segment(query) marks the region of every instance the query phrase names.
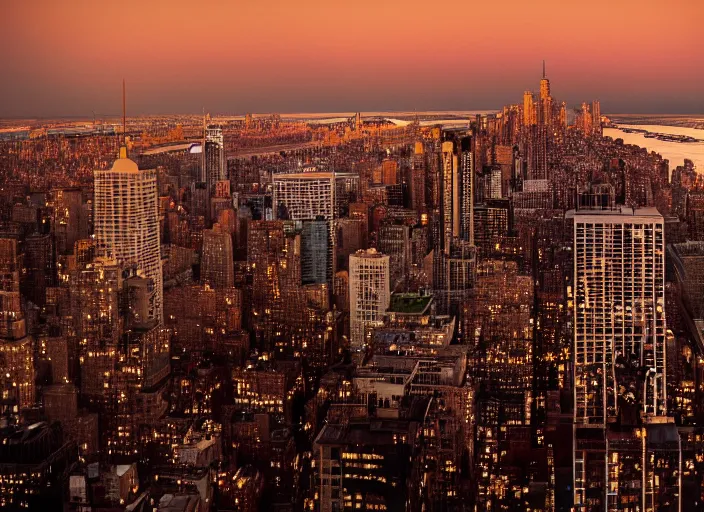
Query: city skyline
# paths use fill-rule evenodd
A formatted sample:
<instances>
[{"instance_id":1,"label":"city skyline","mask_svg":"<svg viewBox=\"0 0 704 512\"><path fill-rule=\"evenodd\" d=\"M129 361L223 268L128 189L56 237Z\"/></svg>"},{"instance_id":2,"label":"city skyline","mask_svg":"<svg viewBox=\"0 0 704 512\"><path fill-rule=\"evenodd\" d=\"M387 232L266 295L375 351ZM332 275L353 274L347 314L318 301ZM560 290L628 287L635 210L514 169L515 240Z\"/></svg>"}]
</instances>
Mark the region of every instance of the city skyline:
<instances>
[{"instance_id":1,"label":"city skyline","mask_svg":"<svg viewBox=\"0 0 704 512\"><path fill-rule=\"evenodd\" d=\"M13 4L0 43L8 77L0 85L0 294L0 510L55 512L507 512L695 512L704 503L704 115L616 114L613 110L701 106L697 6L688 2L504 2L428 4L414 0L341 3L240 0L190 4L179 0L96 4L83 0ZM35 109L38 118L2 119L11 110ZM68 119L59 112L90 108ZM329 113L286 114L287 110Z\"/></svg>"},{"instance_id":2,"label":"city skyline","mask_svg":"<svg viewBox=\"0 0 704 512\"><path fill-rule=\"evenodd\" d=\"M244 2L196 8L184 2L136 4L132 1L108 7L78 1L59 4L48 2L12 5L7 14L7 28L0 36L0 50L8 72L0 88L3 101L0 117L86 116L115 113L121 78L129 83L129 112L140 115L178 113L310 112L397 110L492 110L517 100L514 92L534 87L541 75L541 60L547 60L547 75L558 87L552 92L574 107L586 96L600 97L604 113L702 113L704 102L697 88L704 78L703 68L692 65L704 49L696 24L703 8L692 1L666 7L654 2L593 3L588 11L547 0L528 7L512 1L473 6L452 1L438 7L438 16L425 16L420 2L357 3L344 6L313 1L262 6Z\"/></svg>"}]
</instances>

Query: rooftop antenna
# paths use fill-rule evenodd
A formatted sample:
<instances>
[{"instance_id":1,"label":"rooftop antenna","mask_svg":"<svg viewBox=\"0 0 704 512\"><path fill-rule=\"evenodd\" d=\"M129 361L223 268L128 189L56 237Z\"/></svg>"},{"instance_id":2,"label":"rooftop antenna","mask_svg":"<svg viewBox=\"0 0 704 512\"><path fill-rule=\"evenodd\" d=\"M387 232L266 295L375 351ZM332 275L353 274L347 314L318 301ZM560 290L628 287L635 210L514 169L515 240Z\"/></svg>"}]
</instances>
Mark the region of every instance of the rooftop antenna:
<instances>
[{"instance_id":1,"label":"rooftop antenna","mask_svg":"<svg viewBox=\"0 0 704 512\"><path fill-rule=\"evenodd\" d=\"M544 80L546 77L545 64L545 60L544 61L543 59L542 64L543 69L542 76Z\"/></svg>"},{"instance_id":2,"label":"rooftop antenna","mask_svg":"<svg viewBox=\"0 0 704 512\"><path fill-rule=\"evenodd\" d=\"M126 102L125 85L125 81L123 77L122 90L122 100L123 134L123 138L124 158L128 157L127 156L127 144L126 121ZM120 157L123 157L123 150L121 149L120 153Z\"/></svg>"}]
</instances>

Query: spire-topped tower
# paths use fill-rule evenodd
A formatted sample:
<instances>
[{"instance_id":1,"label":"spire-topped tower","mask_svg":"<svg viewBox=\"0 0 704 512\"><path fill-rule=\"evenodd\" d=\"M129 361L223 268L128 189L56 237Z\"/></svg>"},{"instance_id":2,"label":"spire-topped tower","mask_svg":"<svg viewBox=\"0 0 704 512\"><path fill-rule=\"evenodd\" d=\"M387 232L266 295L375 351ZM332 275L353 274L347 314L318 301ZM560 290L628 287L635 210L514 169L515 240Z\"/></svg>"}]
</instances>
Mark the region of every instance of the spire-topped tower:
<instances>
[{"instance_id":1,"label":"spire-topped tower","mask_svg":"<svg viewBox=\"0 0 704 512\"><path fill-rule=\"evenodd\" d=\"M550 96L550 83L546 76L545 60L543 60L542 67L542 78L540 82L540 97L541 101L545 102Z\"/></svg>"}]
</instances>

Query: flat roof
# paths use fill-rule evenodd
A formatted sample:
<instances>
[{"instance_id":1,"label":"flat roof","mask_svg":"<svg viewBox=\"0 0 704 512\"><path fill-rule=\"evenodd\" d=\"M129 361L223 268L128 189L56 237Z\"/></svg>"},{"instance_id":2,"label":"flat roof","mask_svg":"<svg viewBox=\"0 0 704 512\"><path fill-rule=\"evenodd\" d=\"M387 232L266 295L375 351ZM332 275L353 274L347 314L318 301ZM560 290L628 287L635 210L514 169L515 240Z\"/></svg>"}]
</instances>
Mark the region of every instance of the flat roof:
<instances>
[{"instance_id":1,"label":"flat roof","mask_svg":"<svg viewBox=\"0 0 704 512\"><path fill-rule=\"evenodd\" d=\"M586 217L590 216L599 217L622 217L626 218L641 217L656 218L663 220L662 214L654 207L648 207L634 208L620 205L610 209L590 209L570 210L565 213L565 218L570 219L578 217Z\"/></svg>"},{"instance_id":2,"label":"flat roof","mask_svg":"<svg viewBox=\"0 0 704 512\"><path fill-rule=\"evenodd\" d=\"M273 174L272 178L273 180L302 179L321 179L344 178L358 178L359 175L352 173L328 172L301 172L297 173L281 173Z\"/></svg>"},{"instance_id":3,"label":"flat roof","mask_svg":"<svg viewBox=\"0 0 704 512\"><path fill-rule=\"evenodd\" d=\"M402 314L423 314L428 308L433 298L432 295L428 295L422 296L418 294L411 294L395 293L392 294L389 307L387 311L390 312Z\"/></svg>"}]
</instances>

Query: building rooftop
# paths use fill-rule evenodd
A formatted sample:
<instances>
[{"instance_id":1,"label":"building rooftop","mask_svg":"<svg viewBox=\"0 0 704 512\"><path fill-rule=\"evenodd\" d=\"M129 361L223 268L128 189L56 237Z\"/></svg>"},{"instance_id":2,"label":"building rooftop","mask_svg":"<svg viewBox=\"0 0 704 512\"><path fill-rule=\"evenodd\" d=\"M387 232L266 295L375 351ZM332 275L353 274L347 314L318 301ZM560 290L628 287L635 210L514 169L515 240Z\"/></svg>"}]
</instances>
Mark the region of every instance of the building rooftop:
<instances>
[{"instance_id":1,"label":"building rooftop","mask_svg":"<svg viewBox=\"0 0 704 512\"><path fill-rule=\"evenodd\" d=\"M401 314L417 315L425 313L433 299L431 295L422 296L418 294L406 293L394 293L391 297L390 305L387 311L390 312Z\"/></svg>"},{"instance_id":2,"label":"building rooftop","mask_svg":"<svg viewBox=\"0 0 704 512\"><path fill-rule=\"evenodd\" d=\"M565 219L571 219L580 216L619 217L647 217L663 219L662 214L654 207L634 208L622 205L618 205L613 208L605 209L590 209L570 210L565 213Z\"/></svg>"},{"instance_id":3,"label":"building rooftop","mask_svg":"<svg viewBox=\"0 0 704 512\"><path fill-rule=\"evenodd\" d=\"M200 500L199 496L195 494L181 495L165 494L160 498L157 510L160 512L189 512L197 510Z\"/></svg>"},{"instance_id":4,"label":"building rooftop","mask_svg":"<svg viewBox=\"0 0 704 512\"><path fill-rule=\"evenodd\" d=\"M275 182L277 180L298 179L321 179L344 178L355 178L359 176L355 173L325 172L299 172L297 173L287 173L273 174L272 178Z\"/></svg>"},{"instance_id":5,"label":"building rooftop","mask_svg":"<svg viewBox=\"0 0 704 512\"><path fill-rule=\"evenodd\" d=\"M137 173L139 170L137 163L127 157L126 147L120 147L120 153L119 158L115 160L111 169L112 172L118 172Z\"/></svg>"}]
</instances>

